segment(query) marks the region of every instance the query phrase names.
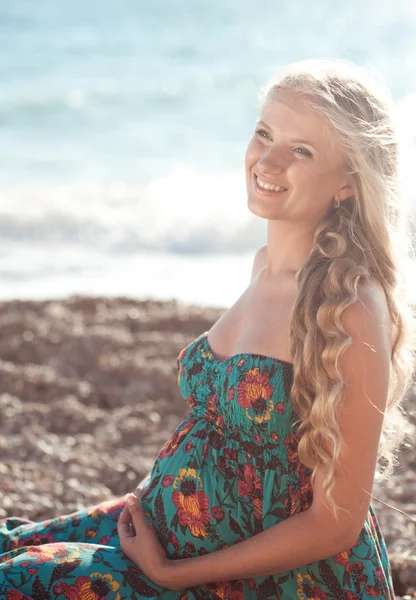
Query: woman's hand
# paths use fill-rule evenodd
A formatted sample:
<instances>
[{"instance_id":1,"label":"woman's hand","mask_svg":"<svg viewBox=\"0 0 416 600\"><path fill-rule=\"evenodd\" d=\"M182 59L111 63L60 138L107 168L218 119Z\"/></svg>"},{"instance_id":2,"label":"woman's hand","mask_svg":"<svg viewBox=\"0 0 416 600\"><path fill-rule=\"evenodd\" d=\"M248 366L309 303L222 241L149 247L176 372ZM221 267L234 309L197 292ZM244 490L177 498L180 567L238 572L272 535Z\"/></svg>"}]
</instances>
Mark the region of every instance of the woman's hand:
<instances>
[{"instance_id":1,"label":"woman's hand","mask_svg":"<svg viewBox=\"0 0 416 600\"><path fill-rule=\"evenodd\" d=\"M158 540L153 528L146 520L141 502L133 493L126 496L126 503L124 508L119 517L117 526L121 549L154 583L163 587L167 587L166 583L168 579L167 575L170 562L163 547ZM134 530L130 529L133 524Z\"/></svg>"}]
</instances>

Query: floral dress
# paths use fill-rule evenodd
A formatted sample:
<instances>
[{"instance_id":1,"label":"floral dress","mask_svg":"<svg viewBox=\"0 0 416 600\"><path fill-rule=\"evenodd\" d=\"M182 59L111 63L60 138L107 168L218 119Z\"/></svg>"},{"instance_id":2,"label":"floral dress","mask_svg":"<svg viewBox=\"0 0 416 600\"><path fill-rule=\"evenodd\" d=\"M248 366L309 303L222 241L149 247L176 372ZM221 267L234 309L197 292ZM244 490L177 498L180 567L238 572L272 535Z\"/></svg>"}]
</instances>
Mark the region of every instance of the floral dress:
<instances>
[{"instance_id":1,"label":"floral dress","mask_svg":"<svg viewBox=\"0 0 416 600\"><path fill-rule=\"evenodd\" d=\"M142 503L146 517L153 526L169 558L173 560L214 552L242 541L312 506L311 471L299 461L293 427L297 418L291 407L289 396L293 378L293 364L274 358L258 354L240 353L221 360L213 355L205 332L181 350L177 358L179 388L190 409L188 417L182 421L158 454L142 497ZM191 587L180 592L161 588L148 578L120 549L116 522L124 504L124 499L117 499L72 514L37 523L10 518L0 522L0 600L47 600L51 599L86 600L155 598L185 600L269 600L353 600L374 598L394 600L391 572L385 543L371 504L363 527L354 545L345 552L288 571L261 577L218 582Z\"/></svg>"}]
</instances>

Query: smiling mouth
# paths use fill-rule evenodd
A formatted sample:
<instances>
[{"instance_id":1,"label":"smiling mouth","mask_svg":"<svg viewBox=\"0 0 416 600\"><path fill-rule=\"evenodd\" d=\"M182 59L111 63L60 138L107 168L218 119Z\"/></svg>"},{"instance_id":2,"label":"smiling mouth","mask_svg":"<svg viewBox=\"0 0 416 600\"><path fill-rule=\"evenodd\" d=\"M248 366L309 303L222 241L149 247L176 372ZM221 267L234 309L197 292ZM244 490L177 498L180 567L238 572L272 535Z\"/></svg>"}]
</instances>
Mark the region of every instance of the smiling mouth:
<instances>
[{"instance_id":1,"label":"smiling mouth","mask_svg":"<svg viewBox=\"0 0 416 600\"><path fill-rule=\"evenodd\" d=\"M287 191L287 189L282 187L283 186L273 186L264 182L260 179L260 183L258 177L255 173L254 177L255 187L257 191L261 193L272 194L276 194L283 193Z\"/></svg>"}]
</instances>

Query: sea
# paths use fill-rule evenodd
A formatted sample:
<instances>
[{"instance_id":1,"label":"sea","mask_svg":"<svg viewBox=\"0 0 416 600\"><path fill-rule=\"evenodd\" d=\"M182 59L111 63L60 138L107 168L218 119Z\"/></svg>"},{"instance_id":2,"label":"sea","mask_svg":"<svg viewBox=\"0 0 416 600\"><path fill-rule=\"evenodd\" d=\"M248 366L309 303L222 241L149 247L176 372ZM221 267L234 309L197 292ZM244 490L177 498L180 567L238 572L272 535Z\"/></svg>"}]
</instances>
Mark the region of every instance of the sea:
<instances>
[{"instance_id":1,"label":"sea","mask_svg":"<svg viewBox=\"0 0 416 600\"><path fill-rule=\"evenodd\" d=\"M191 304L229 307L248 285L254 252L267 241L266 222L247 210L243 156L258 116L260 90L281 66L306 58L343 58L376 69L391 89L407 144L403 159L409 206L415 216L414 163L416 156L416 1L356 0L336 3L331 0L273 0L150 0L17 0L0 2L0 299L62 299L74 294L179 300ZM416 301L416 277L412 277L411 299ZM409 258L408 272L415 274L415 261Z\"/></svg>"}]
</instances>

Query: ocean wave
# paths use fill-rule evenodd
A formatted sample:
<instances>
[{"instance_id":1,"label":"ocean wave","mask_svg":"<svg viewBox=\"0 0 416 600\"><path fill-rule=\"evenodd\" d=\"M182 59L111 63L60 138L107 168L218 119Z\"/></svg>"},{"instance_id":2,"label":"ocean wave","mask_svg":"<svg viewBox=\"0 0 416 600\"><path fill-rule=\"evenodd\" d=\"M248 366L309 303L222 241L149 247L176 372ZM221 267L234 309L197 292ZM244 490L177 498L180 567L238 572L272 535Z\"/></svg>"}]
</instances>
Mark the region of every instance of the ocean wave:
<instances>
[{"instance_id":1,"label":"ocean wave","mask_svg":"<svg viewBox=\"0 0 416 600\"><path fill-rule=\"evenodd\" d=\"M154 179L149 185L141 187L118 182L108 185L94 183L72 186L44 185L7 188L1 190L0 221L0 234L5 245L26 244L45 246L60 243L114 253L133 253L139 250L146 250L195 254L202 253L240 252L254 248L264 241L266 223L248 211L244 171L225 174L206 174L182 165L168 175Z\"/></svg>"}]
</instances>

